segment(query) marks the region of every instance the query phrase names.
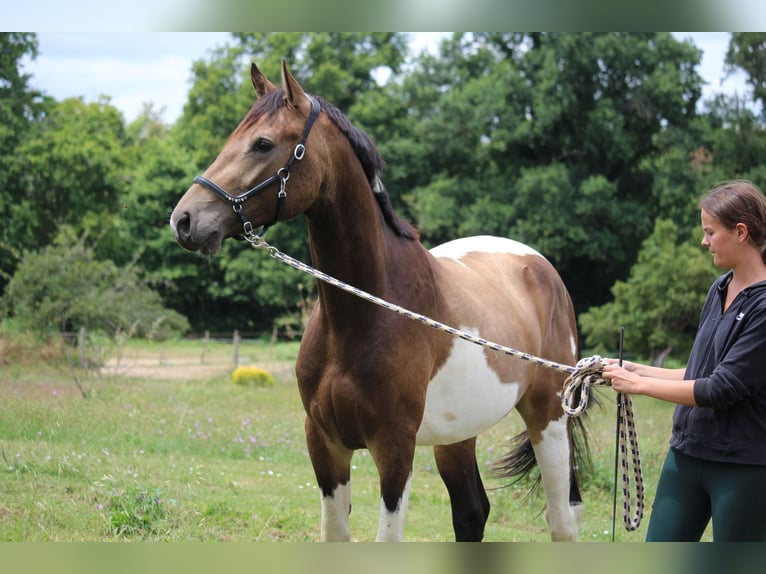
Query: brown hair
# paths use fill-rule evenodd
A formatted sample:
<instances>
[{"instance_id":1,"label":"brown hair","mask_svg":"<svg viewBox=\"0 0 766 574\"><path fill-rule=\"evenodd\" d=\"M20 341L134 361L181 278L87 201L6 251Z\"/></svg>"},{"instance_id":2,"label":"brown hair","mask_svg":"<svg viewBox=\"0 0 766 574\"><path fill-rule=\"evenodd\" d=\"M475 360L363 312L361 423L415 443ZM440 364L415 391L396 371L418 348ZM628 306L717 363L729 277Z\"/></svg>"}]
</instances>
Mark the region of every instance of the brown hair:
<instances>
[{"instance_id":1,"label":"brown hair","mask_svg":"<svg viewBox=\"0 0 766 574\"><path fill-rule=\"evenodd\" d=\"M734 229L739 222L745 224L748 230L750 239L761 251L762 259L766 264L766 198L761 190L748 180L733 180L720 183L714 186L700 199L700 207L728 229Z\"/></svg>"}]
</instances>

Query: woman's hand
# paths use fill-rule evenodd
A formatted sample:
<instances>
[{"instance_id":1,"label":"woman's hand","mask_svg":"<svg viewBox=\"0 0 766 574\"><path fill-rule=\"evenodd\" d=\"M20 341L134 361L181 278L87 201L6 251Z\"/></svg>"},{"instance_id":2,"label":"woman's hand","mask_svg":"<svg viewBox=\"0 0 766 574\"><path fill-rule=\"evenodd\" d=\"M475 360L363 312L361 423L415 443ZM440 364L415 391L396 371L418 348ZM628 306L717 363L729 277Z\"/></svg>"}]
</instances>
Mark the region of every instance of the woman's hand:
<instances>
[{"instance_id":1,"label":"woman's hand","mask_svg":"<svg viewBox=\"0 0 766 574\"><path fill-rule=\"evenodd\" d=\"M639 393L640 382L641 378L635 371L637 365L627 362L623 362L623 366L619 366L619 361L607 359L607 364L603 370L603 374L604 378L609 379L614 390L618 392L632 394Z\"/></svg>"},{"instance_id":2,"label":"woman's hand","mask_svg":"<svg viewBox=\"0 0 766 574\"><path fill-rule=\"evenodd\" d=\"M623 361L622 367L627 371L632 372L637 372L638 365L634 363L627 361ZM606 358L605 360L607 364L611 365L615 365L619 366L619 359Z\"/></svg>"}]
</instances>

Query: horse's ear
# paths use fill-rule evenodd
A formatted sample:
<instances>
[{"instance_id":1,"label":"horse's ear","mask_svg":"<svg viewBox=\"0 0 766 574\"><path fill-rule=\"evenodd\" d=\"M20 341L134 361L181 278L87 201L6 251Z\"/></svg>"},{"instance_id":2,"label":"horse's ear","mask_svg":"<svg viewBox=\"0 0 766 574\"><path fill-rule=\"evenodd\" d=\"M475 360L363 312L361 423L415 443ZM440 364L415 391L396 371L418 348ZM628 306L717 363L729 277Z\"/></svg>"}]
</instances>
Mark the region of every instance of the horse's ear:
<instances>
[{"instance_id":1,"label":"horse's ear","mask_svg":"<svg viewBox=\"0 0 766 574\"><path fill-rule=\"evenodd\" d=\"M272 82L270 82L257 66L254 62L251 65L251 78L253 86L259 98L278 89Z\"/></svg>"},{"instance_id":2,"label":"horse's ear","mask_svg":"<svg viewBox=\"0 0 766 574\"><path fill-rule=\"evenodd\" d=\"M282 75L283 85L285 92L285 98L290 106L305 113L307 116L311 111L311 101L295 78L291 74L288 70L286 60L282 59Z\"/></svg>"}]
</instances>

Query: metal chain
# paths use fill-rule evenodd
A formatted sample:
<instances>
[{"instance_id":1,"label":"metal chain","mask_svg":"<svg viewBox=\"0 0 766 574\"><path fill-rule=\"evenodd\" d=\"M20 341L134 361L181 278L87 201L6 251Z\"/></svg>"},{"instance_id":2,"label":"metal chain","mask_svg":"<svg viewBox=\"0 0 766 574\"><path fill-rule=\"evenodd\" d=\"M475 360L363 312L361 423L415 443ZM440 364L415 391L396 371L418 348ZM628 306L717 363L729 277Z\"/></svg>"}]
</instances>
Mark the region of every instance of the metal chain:
<instances>
[{"instance_id":1,"label":"metal chain","mask_svg":"<svg viewBox=\"0 0 766 574\"><path fill-rule=\"evenodd\" d=\"M264 250L273 258L322 281L370 302L428 326L473 343L540 366L569 374L564 386L561 397L563 411L570 416L579 416L588 406L591 385L610 385L609 381L601 376L606 363L604 359L597 355L580 359L575 366L565 365L499 344L455 328L387 301L341 281L283 253L266 242L263 237L251 232L245 234L245 239L256 249ZM619 448L622 456L623 518L626 529L630 531L637 529L642 518L644 505L644 491L639 451L632 406L629 396L618 392L618 399L621 395L627 399L623 406L621 420ZM636 511L632 521L628 516L631 503L629 478L626 447L626 435L631 448L633 473L636 490ZM576 405L572 405L576 397Z\"/></svg>"}]
</instances>

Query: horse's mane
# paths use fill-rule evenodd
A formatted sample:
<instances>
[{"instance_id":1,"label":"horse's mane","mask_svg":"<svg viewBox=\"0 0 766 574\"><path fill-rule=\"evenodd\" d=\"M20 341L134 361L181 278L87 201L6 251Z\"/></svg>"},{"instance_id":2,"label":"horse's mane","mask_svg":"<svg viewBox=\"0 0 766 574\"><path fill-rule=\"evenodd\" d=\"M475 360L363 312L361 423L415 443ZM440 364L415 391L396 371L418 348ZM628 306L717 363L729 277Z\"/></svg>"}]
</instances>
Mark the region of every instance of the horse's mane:
<instances>
[{"instance_id":1,"label":"horse's mane","mask_svg":"<svg viewBox=\"0 0 766 574\"><path fill-rule=\"evenodd\" d=\"M391 203L389 195L381 179L384 163L384 159L367 133L357 127L335 106L320 97L311 96L319 100L321 107L339 130L347 139L360 162L370 185L377 203L387 224L397 235L409 239L418 239L418 233L413 226L401 219L395 212ZM272 115L286 105L284 90L280 89L262 96L250 110L233 134L242 129L246 129L265 114Z\"/></svg>"}]
</instances>

